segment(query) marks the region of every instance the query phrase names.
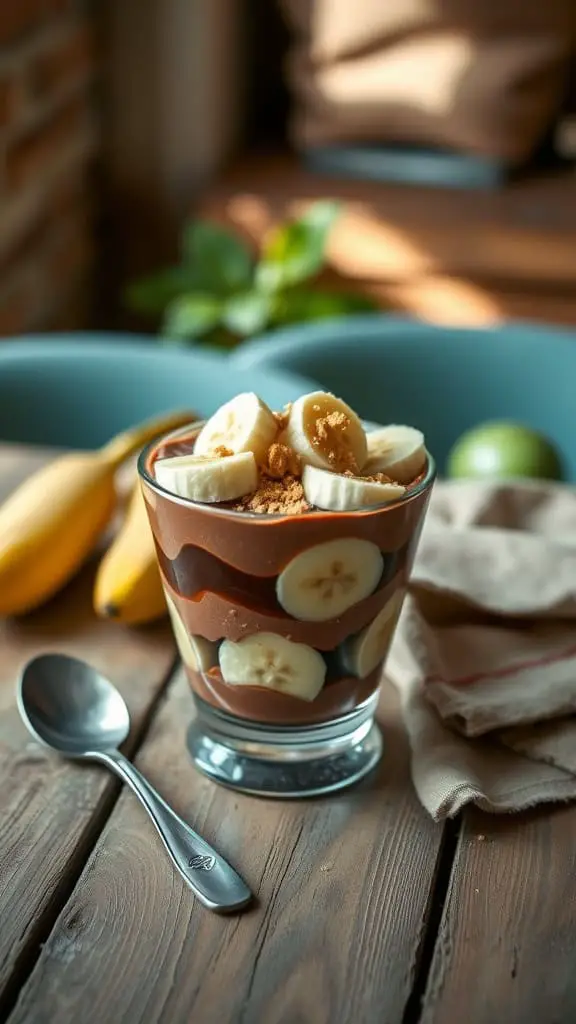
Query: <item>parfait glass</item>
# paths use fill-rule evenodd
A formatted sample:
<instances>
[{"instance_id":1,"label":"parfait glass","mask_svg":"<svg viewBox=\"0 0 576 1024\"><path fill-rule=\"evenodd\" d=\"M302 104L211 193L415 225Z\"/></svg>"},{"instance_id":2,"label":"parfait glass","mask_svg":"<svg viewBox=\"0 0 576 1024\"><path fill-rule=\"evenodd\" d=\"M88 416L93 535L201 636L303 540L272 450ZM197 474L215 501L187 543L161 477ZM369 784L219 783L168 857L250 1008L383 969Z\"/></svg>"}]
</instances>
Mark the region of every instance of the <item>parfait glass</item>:
<instances>
[{"instance_id":1,"label":"parfait glass","mask_svg":"<svg viewBox=\"0 0 576 1024\"><path fill-rule=\"evenodd\" d=\"M375 716L383 667L398 619L435 476L434 461L429 455L425 472L401 498L385 505L347 512L310 511L296 515L258 514L219 505L201 504L170 493L155 481L153 465L158 454L188 452L203 423L195 423L156 441L141 452L138 467L174 633L193 696L194 712L187 734L187 745L196 768L219 783L250 793L280 797L308 796L337 790L359 780L377 764L384 744ZM276 672L274 689L266 684L270 667Z\"/></svg>"}]
</instances>

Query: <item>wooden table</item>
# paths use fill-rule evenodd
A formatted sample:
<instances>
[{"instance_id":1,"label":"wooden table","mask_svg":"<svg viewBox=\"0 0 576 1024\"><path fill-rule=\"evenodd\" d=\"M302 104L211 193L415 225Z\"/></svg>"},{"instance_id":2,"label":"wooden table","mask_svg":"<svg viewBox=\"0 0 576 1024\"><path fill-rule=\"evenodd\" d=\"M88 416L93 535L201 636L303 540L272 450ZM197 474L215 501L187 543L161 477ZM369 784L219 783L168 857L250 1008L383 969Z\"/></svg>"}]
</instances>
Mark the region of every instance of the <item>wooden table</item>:
<instances>
[{"instance_id":1,"label":"wooden table","mask_svg":"<svg viewBox=\"0 0 576 1024\"><path fill-rule=\"evenodd\" d=\"M379 715L387 737L387 754L375 776L342 795L305 802L264 801L225 790L200 777L190 765L183 740L192 705L167 626L130 631L95 620L90 611L91 570L87 569L53 604L21 621L2 624L0 707L0 1020L15 1024L313 1024L573 1024L576 1019L576 807L566 807L513 817L489 817L472 810L445 827L433 823L420 808L410 782L406 743L392 690L385 687ZM33 652L60 649L86 658L117 682L130 705L134 726L127 752L174 806L237 866L257 895L254 907L244 914L223 919L203 909L171 868L155 833L133 796L102 769L62 762L30 740L18 718L13 691L20 666ZM0 497L48 456L44 452L0 447Z\"/></svg>"}]
</instances>

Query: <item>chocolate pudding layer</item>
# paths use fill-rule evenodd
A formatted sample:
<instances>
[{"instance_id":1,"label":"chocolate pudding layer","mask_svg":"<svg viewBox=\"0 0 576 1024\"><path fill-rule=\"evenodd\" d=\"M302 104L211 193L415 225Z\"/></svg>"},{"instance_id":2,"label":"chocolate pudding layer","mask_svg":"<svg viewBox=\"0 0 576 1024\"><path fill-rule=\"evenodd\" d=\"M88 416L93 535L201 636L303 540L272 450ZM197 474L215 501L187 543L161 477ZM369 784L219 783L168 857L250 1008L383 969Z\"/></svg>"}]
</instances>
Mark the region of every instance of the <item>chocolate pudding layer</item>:
<instances>
[{"instance_id":1,"label":"chocolate pudding layer","mask_svg":"<svg viewBox=\"0 0 576 1024\"><path fill-rule=\"evenodd\" d=\"M325 685L313 702L309 703L263 687L231 686L224 682L219 670L215 669L203 674L188 670L188 677L194 691L208 703L230 714L261 724L288 725L309 725L330 721L354 710L367 701L379 687L381 671L380 667L363 680L346 676Z\"/></svg>"},{"instance_id":2,"label":"chocolate pudding layer","mask_svg":"<svg viewBox=\"0 0 576 1024\"><path fill-rule=\"evenodd\" d=\"M154 481L154 462L192 453L199 426L147 451L142 484L175 634L193 692L218 709L251 722L292 725L317 724L347 714L367 701L376 690L402 602L429 497L433 474L415 480L400 500L361 511L327 512L312 508L293 514L269 514L238 510L230 504L202 504L171 494ZM316 673L321 670L323 681L316 693L293 694L258 684L258 676L233 684L224 681L224 652L255 638L273 636L287 641L287 674L291 655L299 659L304 651ZM368 565L354 576L356 552Z\"/></svg>"}]
</instances>

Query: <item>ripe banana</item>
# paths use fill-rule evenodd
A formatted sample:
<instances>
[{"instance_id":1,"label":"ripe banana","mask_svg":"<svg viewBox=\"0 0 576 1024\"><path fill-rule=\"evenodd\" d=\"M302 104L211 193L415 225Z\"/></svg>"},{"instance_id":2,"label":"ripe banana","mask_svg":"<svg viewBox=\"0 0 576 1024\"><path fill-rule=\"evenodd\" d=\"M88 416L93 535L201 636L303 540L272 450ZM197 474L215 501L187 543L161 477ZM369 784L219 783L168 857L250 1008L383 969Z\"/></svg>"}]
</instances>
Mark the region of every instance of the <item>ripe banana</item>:
<instances>
[{"instance_id":1,"label":"ripe banana","mask_svg":"<svg viewBox=\"0 0 576 1024\"><path fill-rule=\"evenodd\" d=\"M234 454L251 452L258 463L263 463L268 449L276 437L278 426L275 418L269 407L254 393L249 392L240 394L219 408L205 424L197 438L194 449L194 455L213 455L223 448Z\"/></svg>"},{"instance_id":2,"label":"ripe banana","mask_svg":"<svg viewBox=\"0 0 576 1024\"><path fill-rule=\"evenodd\" d=\"M395 424L382 427L367 433L368 456L362 471L364 475L372 475L379 472L383 472L399 483L410 483L425 467L427 458L423 432L409 426Z\"/></svg>"},{"instance_id":3,"label":"ripe banana","mask_svg":"<svg viewBox=\"0 0 576 1024\"><path fill-rule=\"evenodd\" d=\"M288 614L301 621L326 621L337 617L373 592L381 579L383 568L383 557L377 546L370 541L358 538L344 538L319 544L302 551L289 562L276 581L276 592L279 603Z\"/></svg>"},{"instance_id":4,"label":"ripe banana","mask_svg":"<svg viewBox=\"0 0 576 1024\"><path fill-rule=\"evenodd\" d=\"M304 644L296 643L276 634L263 632L245 638L237 642L226 640L221 645L219 654L222 676L225 682L234 685L244 685L264 687L307 701L313 701L323 687L326 673L326 664L319 652Z\"/></svg>"},{"instance_id":5,"label":"ripe banana","mask_svg":"<svg viewBox=\"0 0 576 1024\"><path fill-rule=\"evenodd\" d=\"M351 511L396 500L405 493L405 486L389 483L381 483L360 478L349 477L307 465L303 468L302 483L306 500L312 505L324 510L339 511Z\"/></svg>"},{"instance_id":6,"label":"ripe banana","mask_svg":"<svg viewBox=\"0 0 576 1024\"><path fill-rule=\"evenodd\" d=\"M166 603L156 556L153 536L140 486L138 481L134 488L125 517L116 536L100 562L95 581L93 599L94 609L100 617L114 619L128 625L134 625L152 621L166 614Z\"/></svg>"},{"instance_id":7,"label":"ripe banana","mask_svg":"<svg viewBox=\"0 0 576 1024\"><path fill-rule=\"evenodd\" d=\"M231 500L242 497L254 491L258 485L258 470L255 458L252 452L241 452L237 454L219 456L186 455L157 460L154 466L155 477L158 483L172 493L198 502L213 503Z\"/></svg>"},{"instance_id":8,"label":"ripe banana","mask_svg":"<svg viewBox=\"0 0 576 1024\"><path fill-rule=\"evenodd\" d=\"M319 391L304 395L292 404L285 432L286 442L299 457L303 463L338 472L351 471L357 474L362 468L367 458L367 439L361 422L356 414L346 403L329 393Z\"/></svg>"},{"instance_id":9,"label":"ripe banana","mask_svg":"<svg viewBox=\"0 0 576 1024\"><path fill-rule=\"evenodd\" d=\"M191 413L175 413L145 423L119 435L98 451L69 453L58 458L31 476L11 495L0 509L0 615L19 615L34 609L53 595L68 581L91 552L114 512L116 499L114 479L116 469L123 461L160 433L190 421Z\"/></svg>"}]
</instances>

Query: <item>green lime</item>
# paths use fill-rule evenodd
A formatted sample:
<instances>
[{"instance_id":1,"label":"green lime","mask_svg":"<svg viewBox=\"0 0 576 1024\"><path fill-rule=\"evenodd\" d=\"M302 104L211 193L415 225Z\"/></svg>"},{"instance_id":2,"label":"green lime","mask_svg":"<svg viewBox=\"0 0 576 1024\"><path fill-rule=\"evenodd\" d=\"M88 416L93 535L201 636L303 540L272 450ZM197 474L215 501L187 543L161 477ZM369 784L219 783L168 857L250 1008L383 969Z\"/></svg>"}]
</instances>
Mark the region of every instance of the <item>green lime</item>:
<instances>
[{"instance_id":1,"label":"green lime","mask_svg":"<svg viewBox=\"0 0 576 1024\"><path fill-rule=\"evenodd\" d=\"M511 422L501 421L482 424L463 434L450 451L447 462L447 475L452 478L495 478L526 477L559 480L563 478L561 459L556 449L546 437L523 425Z\"/></svg>"}]
</instances>

